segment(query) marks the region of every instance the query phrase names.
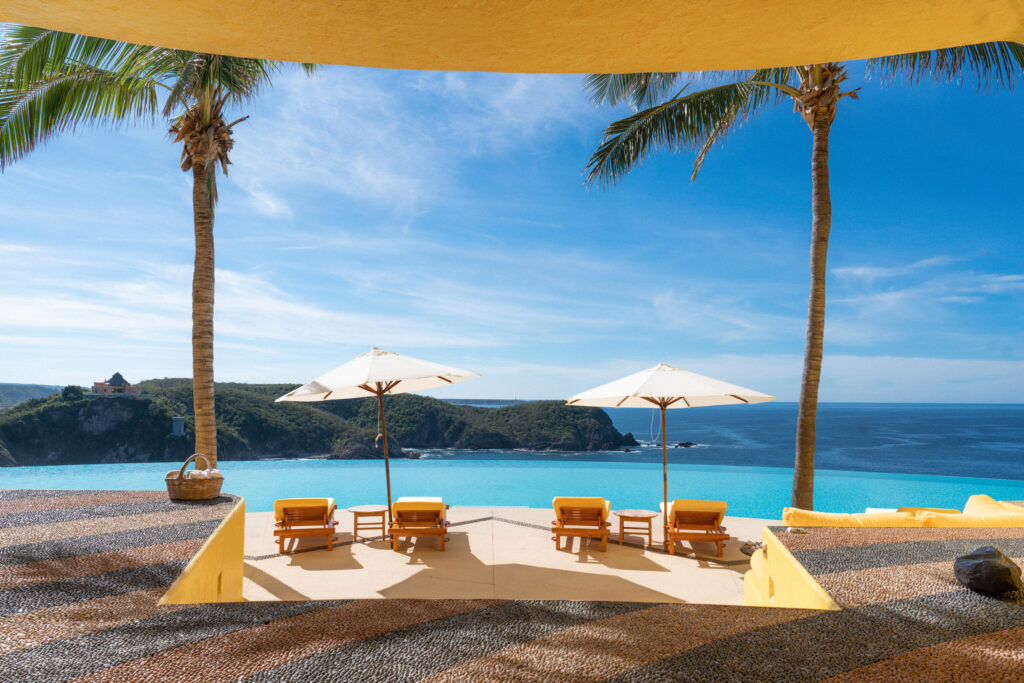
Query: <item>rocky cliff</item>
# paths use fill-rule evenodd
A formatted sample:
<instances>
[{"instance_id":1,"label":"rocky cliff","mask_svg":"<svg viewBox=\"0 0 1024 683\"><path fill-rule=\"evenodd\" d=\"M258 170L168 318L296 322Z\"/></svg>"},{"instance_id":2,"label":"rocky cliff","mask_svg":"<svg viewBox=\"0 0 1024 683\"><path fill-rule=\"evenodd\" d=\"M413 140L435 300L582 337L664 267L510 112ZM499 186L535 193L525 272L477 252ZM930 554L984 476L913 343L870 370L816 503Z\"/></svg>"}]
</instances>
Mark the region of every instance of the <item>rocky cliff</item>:
<instances>
[{"instance_id":1,"label":"rocky cliff","mask_svg":"<svg viewBox=\"0 0 1024 683\"><path fill-rule=\"evenodd\" d=\"M74 391L29 400L0 413L0 465L24 465L167 461L179 461L191 454L194 440L190 381L179 379L141 381L141 397L80 396ZM424 396L400 395L385 398L390 453L397 458L413 454L416 448L452 448L475 449L516 448L536 450L607 450L636 444L631 435L620 435L603 409L570 407L559 401L530 402L503 408L485 408L454 404ZM283 457L375 458L384 455L377 434L377 407L373 398L310 404L274 403L274 398L290 391L295 385L263 385L224 383L216 385L219 457L226 460ZM171 436L171 417L185 415L185 437Z\"/></svg>"}]
</instances>

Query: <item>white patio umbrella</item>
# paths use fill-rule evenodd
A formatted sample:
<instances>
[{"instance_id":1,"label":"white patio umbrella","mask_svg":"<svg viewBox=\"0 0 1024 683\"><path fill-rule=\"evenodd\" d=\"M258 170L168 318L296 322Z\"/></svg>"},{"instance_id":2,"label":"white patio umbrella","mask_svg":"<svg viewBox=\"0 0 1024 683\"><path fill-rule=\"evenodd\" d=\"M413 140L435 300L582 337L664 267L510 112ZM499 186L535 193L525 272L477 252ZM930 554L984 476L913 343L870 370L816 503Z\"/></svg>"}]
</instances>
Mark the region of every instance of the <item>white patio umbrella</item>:
<instances>
[{"instance_id":1,"label":"white patio umbrella","mask_svg":"<svg viewBox=\"0 0 1024 683\"><path fill-rule=\"evenodd\" d=\"M451 384L480 376L477 374L373 347L369 352L360 355L316 379L278 398L275 402L314 402L326 400L361 398L371 396L377 397L384 449L389 523L391 512L391 496L388 448L383 407L383 395L414 392Z\"/></svg>"},{"instance_id":2,"label":"white patio umbrella","mask_svg":"<svg viewBox=\"0 0 1024 683\"><path fill-rule=\"evenodd\" d=\"M772 396L662 363L654 367L575 395L566 400L569 405L601 407L634 407L638 408L657 407L661 409L661 427L663 446L663 486L664 502L663 519L666 548L668 543L667 438L665 423L665 410L671 408L686 408L718 405L759 403L774 400Z\"/></svg>"}]
</instances>

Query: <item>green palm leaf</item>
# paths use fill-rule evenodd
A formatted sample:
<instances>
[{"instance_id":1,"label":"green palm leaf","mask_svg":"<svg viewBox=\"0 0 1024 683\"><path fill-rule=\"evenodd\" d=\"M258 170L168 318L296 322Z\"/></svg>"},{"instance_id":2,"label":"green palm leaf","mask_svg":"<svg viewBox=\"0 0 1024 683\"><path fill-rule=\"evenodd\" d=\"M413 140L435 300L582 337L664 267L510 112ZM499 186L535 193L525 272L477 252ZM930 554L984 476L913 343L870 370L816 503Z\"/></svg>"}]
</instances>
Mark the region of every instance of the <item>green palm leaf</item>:
<instances>
[{"instance_id":1,"label":"green palm leaf","mask_svg":"<svg viewBox=\"0 0 1024 683\"><path fill-rule=\"evenodd\" d=\"M30 152L53 136L73 130L82 123L100 120L114 124L153 116L159 107L155 83L142 79L126 79L105 71L91 69L48 75L21 89L4 88L0 93L0 170Z\"/></svg>"},{"instance_id":2,"label":"green palm leaf","mask_svg":"<svg viewBox=\"0 0 1024 683\"><path fill-rule=\"evenodd\" d=\"M692 93L678 95L661 104L642 110L607 127L601 144L588 162L586 181L588 185L613 183L626 174L656 150L665 149L676 151L683 149L694 150L697 154L693 174L698 172L710 148L725 137L728 132L751 115L756 108L773 103L772 84L744 80L711 87Z\"/></svg>"},{"instance_id":3,"label":"green palm leaf","mask_svg":"<svg viewBox=\"0 0 1024 683\"><path fill-rule=\"evenodd\" d=\"M682 74L678 73L650 73L604 74L590 74L585 77L584 86L591 101L596 105L606 104L617 105L627 100L633 108L637 110L652 106L670 93L673 86Z\"/></svg>"},{"instance_id":4,"label":"green palm leaf","mask_svg":"<svg viewBox=\"0 0 1024 683\"><path fill-rule=\"evenodd\" d=\"M972 78L980 89L994 85L999 88L1011 88L1024 74L1024 45L1013 42L992 42L927 51L894 55L869 59L867 63L868 74L875 74L888 81L904 80L910 85L915 85L925 78L931 78L940 82L963 82L965 78Z\"/></svg>"}]
</instances>

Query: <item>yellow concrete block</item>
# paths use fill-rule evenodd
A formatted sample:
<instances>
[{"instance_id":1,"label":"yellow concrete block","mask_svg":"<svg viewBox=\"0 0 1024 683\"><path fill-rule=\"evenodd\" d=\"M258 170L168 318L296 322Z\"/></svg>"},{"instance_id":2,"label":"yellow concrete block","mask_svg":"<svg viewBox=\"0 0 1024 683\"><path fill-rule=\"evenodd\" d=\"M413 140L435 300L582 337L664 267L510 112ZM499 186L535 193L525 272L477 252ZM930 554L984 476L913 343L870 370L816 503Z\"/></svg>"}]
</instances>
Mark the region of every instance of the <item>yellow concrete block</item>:
<instances>
[{"instance_id":1,"label":"yellow concrete block","mask_svg":"<svg viewBox=\"0 0 1024 683\"><path fill-rule=\"evenodd\" d=\"M245 512L244 499L240 499L238 503L207 540L157 604L186 604L242 601L244 548Z\"/></svg>"},{"instance_id":2,"label":"yellow concrete block","mask_svg":"<svg viewBox=\"0 0 1024 683\"><path fill-rule=\"evenodd\" d=\"M767 594L763 596L770 606L779 607L836 610L840 609L838 605L795 558L770 530L766 526L763 530L764 551L768 582Z\"/></svg>"}]
</instances>

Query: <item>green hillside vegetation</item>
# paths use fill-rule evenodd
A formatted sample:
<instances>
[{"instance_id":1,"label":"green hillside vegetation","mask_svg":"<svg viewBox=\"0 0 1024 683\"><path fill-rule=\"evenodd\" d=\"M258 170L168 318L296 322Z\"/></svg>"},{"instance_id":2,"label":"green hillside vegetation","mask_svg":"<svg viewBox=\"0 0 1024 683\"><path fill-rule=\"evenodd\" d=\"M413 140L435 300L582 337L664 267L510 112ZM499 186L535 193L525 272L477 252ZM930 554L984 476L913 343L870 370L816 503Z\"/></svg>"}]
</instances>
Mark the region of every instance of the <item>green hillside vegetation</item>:
<instances>
[{"instance_id":1,"label":"green hillside vegetation","mask_svg":"<svg viewBox=\"0 0 1024 683\"><path fill-rule=\"evenodd\" d=\"M194 440L191 381L185 378L140 381L141 397L85 396L75 388L42 398L32 398L0 414L0 465L78 464L107 462L181 461L191 454ZM570 407L559 401L530 402L503 408L483 408L454 404L428 397L406 394L385 397L390 449L395 457L414 456L403 449L452 447L472 449L521 448L540 450L605 450L636 444L630 435L622 436L602 409ZM220 383L215 387L220 459L251 459L265 457L383 457L379 441L375 398L313 403L274 403L274 399L293 389L296 385ZM170 436L173 416L185 416L185 437Z\"/></svg>"},{"instance_id":2,"label":"green hillside vegetation","mask_svg":"<svg viewBox=\"0 0 1024 683\"><path fill-rule=\"evenodd\" d=\"M22 384L0 383L0 410L12 406L19 404L30 399L48 396L60 391L62 387L48 385Z\"/></svg>"}]
</instances>

